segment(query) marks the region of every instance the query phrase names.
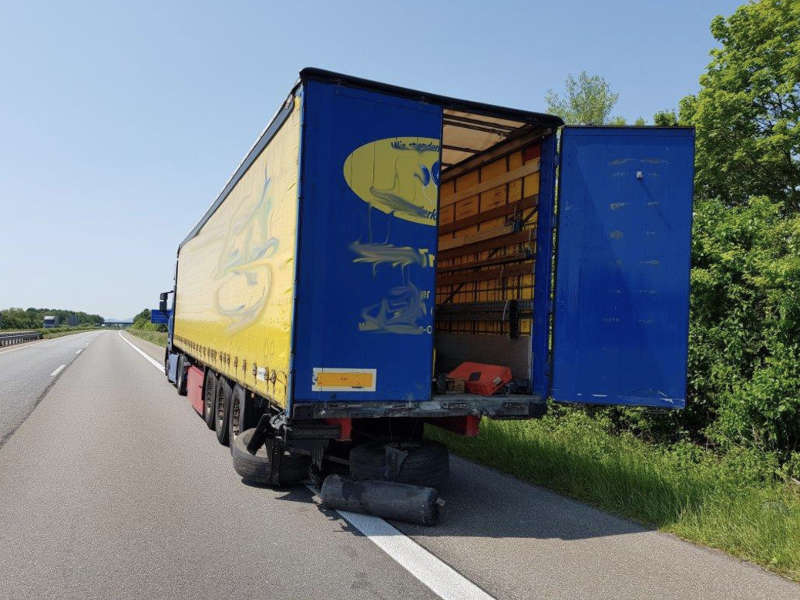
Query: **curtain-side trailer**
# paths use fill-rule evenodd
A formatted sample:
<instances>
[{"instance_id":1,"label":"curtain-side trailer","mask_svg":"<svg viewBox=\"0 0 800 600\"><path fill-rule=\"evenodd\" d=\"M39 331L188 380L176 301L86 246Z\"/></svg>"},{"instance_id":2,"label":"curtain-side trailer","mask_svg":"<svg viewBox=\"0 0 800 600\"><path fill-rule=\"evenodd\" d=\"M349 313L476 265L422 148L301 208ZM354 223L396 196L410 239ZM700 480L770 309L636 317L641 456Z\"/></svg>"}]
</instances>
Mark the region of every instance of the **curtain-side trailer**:
<instances>
[{"instance_id":1,"label":"curtain-side trailer","mask_svg":"<svg viewBox=\"0 0 800 600\"><path fill-rule=\"evenodd\" d=\"M316 69L303 69L297 84L208 210L179 247L164 370L224 444L231 443L236 468L244 477L276 485L349 467L352 477L438 485L447 474L447 451L422 439L423 423L475 436L481 417L519 420L543 415L548 397L560 402L682 408L685 402L694 136L692 128L624 127L565 127L559 117L439 96ZM502 365L514 379L493 396L448 390L443 376L463 362Z\"/></svg>"}]
</instances>

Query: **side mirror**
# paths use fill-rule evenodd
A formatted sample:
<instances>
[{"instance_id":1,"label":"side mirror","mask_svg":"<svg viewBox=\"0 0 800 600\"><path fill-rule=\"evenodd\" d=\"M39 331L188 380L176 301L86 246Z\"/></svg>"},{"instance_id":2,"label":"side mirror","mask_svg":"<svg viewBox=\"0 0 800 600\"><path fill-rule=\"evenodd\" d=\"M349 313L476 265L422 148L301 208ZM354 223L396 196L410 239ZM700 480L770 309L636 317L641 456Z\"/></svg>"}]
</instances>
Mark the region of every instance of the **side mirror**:
<instances>
[{"instance_id":1,"label":"side mirror","mask_svg":"<svg viewBox=\"0 0 800 600\"><path fill-rule=\"evenodd\" d=\"M169 293L165 292L160 294L159 306L159 310L162 312L167 312L167 300L168 294Z\"/></svg>"}]
</instances>

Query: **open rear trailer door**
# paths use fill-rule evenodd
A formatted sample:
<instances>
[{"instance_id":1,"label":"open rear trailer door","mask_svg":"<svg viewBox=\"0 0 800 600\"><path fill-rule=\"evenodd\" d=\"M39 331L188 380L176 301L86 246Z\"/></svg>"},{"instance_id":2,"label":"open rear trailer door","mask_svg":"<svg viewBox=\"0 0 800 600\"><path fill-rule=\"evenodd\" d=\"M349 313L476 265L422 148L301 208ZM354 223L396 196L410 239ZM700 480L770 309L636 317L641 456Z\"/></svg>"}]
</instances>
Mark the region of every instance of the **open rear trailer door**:
<instances>
[{"instance_id":1,"label":"open rear trailer door","mask_svg":"<svg viewBox=\"0 0 800 600\"><path fill-rule=\"evenodd\" d=\"M556 401L597 404L612 404L680 408L685 406L689 303L689 281L693 178L694 132L689 128L623 128L569 127L562 129L551 355L551 395Z\"/></svg>"}]
</instances>

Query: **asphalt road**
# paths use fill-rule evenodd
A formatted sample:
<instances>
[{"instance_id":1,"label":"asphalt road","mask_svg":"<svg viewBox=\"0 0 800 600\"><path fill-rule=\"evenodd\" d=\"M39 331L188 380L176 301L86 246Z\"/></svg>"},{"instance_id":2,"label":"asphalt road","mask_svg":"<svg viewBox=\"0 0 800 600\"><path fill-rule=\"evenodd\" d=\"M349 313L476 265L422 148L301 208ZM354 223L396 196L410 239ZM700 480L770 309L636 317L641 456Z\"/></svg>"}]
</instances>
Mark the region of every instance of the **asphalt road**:
<instances>
[{"instance_id":1,"label":"asphalt road","mask_svg":"<svg viewBox=\"0 0 800 600\"><path fill-rule=\"evenodd\" d=\"M244 486L231 468L228 449L220 446L183 397L179 397L158 370L112 331L84 340L90 345L61 373L33 411L0 450L0 598L349 598L437 598L418 578L435 571L433 563L447 566L495 598L800 598L800 586L717 552L688 544L465 461L452 458L452 480L441 492L447 502L441 524L433 529L394 523L401 532L365 535L338 514L322 510L307 488L280 491ZM137 339L134 343L160 363L161 349ZM0 376L12 362L0 352ZM45 387L51 383L40 374L30 381ZM410 547L423 549L409 558Z\"/></svg>"},{"instance_id":2,"label":"asphalt road","mask_svg":"<svg viewBox=\"0 0 800 600\"><path fill-rule=\"evenodd\" d=\"M12 346L0 349L0 446L25 419L48 388L59 374L58 367L69 365L98 333L87 332Z\"/></svg>"}]
</instances>

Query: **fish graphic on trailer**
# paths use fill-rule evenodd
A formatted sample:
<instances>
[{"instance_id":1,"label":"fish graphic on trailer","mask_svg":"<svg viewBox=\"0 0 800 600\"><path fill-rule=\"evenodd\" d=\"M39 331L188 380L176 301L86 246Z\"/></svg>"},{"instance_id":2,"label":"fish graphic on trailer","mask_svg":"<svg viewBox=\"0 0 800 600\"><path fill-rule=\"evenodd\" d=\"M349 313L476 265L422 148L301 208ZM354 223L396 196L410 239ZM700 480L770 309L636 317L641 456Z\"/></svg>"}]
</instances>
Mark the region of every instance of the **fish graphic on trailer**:
<instances>
[{"instance_id":1,"label":"fish graphic on trailer","mask_svg":"<svg viewBox=\"0 0 800 600\"><path fill-rule=\"evenodd\" d=\"M343 167L344 177L349 187L367 205L369 229L367 242L357 240L350 244L350 249L357 255L353 262L371 264L374 276L379 265L384 264L400 269L399 284L386 291L386 295L377 302L362 308L358 331L417 335L433 331L425 318L430 312L425 301L430 300L430 290L419 290L412 281L409 268L414 265L424 268L433 268L435 257L428 249L390 244L388 232L383 242L372 241L371 210L376 209L395 218L427 226L436 226L440 161L440 140L433 138L397 137L378 140L360 146L347 157Z\"/></svg>"}]
</instances>

